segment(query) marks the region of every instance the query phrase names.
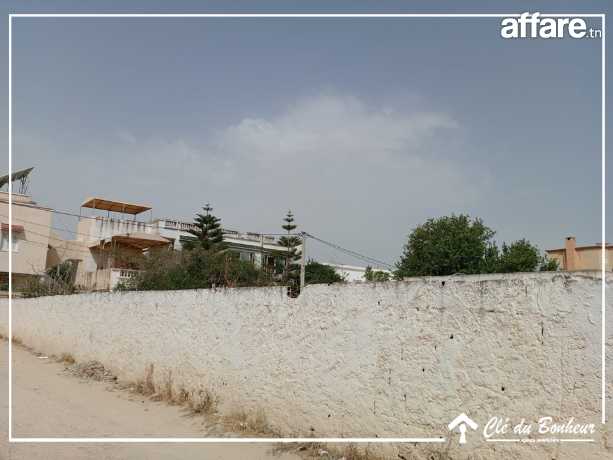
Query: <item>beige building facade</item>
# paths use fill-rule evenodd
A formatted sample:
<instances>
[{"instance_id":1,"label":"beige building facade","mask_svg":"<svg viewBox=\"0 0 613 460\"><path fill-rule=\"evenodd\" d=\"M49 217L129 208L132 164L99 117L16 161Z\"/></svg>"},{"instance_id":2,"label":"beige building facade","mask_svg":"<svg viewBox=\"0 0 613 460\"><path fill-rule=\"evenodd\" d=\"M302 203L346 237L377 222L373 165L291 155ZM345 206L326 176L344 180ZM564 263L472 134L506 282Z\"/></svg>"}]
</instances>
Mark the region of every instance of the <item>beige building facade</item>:
<instances>
[{"instance_id":1,"label":"beige building facade","mask_svg":"<svg viewBox=\"0 0 613 460\"><path fill-rule=\"evenodd\" d=\"M70 260L76 268L74 283L81 290L105 291L115 289L121 282L127 282L138 273L139 261L143 254L163 248L182 249L185 242L196 239L189 231L197 228L193 223L170 219L150 219L146 221L136 220L141 214L151 210L150 206L106 199L98 197L87 199L81 206L81 211L74 240L64 240L52 232L49 245L48 266L50 268ZM279 244L275 238L257 233L243 233L233 230L223 229L223 238L229 250L236 253L241 260L250 261L260 268L274 272L279 264L283 262L287 249Z\"/></svg>"},{"instance_id":2,"label":"beige building facade","mask_svg":"<svg viewBox=\"0 0 613 460\"><path fill-rule=\"evenodd\" d=\"M81 208L108 212L106 216L92 214L88 215L81 215L78 222L75 241L63 241L65 254L71 254L77 259L75 283L79 288L86 290L111 290L136 275L138 258L145 252L157 248L170 247L170 241L157 233L157 229L148 223L136 219L138 215L152 208L148 206L99 198L88 198L81 206Z\"/></svg>"},{"instance_id":3,"label":"beige building facade","mask_svg":"<svg viewBox=\"0 0 613 460\"><path fill-rule=\"evenodd\" d=\"M601 270L602 262L602 245L598 244L581 246L576 246L576 237L570 236L565 239L565 243L563 248L547 250L546 252L549 258L557 261L561 270L568 271ZM605 271L613 271L613 244L605 244L606 255L605 260Z\"/></svg>"},{"instance_id":4,"label":"beige building facade","mask_svg":"<svg viewBox=\"0 0 613 460\"><path fill-rule=\"evenodd\" d=\"M9 266L9 257L12 256L13 288L17 290L31 277L44 274L47 267L47 255L51 233L52 210L37 204L30 196L16 193L12 193L12 224L9 224L9 192L0 192L0 227L1 232L0 245L0 290L8 290ZM13 237L9 240L9 227Z\"/></svg>"}]
</instances>

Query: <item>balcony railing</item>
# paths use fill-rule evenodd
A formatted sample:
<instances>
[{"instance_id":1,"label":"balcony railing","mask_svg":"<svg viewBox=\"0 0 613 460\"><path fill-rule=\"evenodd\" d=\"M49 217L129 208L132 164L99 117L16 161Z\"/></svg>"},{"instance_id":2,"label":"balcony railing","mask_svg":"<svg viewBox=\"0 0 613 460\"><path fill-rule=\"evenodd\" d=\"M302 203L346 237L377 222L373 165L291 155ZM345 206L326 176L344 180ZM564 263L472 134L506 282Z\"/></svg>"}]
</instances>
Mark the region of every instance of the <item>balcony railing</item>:
<instances>
[{"instance_id":1,"label":"balcony railing","mask_svg":"<svg viewBox=\"0 0 613 460\"><path fill-rule=\"evenodd\" d=\"M76 285L83 290L92 291L111 291L116 288L119 283L129 281L138 275L140 271L136 270L119 268L109 268L107 269L99 269L93 272L85 272L80 275L76 281Z\"/></svg>"},{"instance_id":2,"label":"balcony railing","mask_svg":"<svg viewBox=\"0 0 613 460\"><path fill-rule=\"evenodd\" d=\"M198 227L194 224L175 220L163 220L164 224L163 225L164 228L168 228L181 230L186 231L195 229Z\"/></svg>"},{"instance_id":3,"label":"balcony railing","mask_svg":"<svg viewBox=\"0 0 613 460\"><path fill-rule=\"evenodd\" d=\"M223 229L223 234L227 237L252 241L259 241L263 238L264 242L274 244L276 240L273 236L268 236L253 232L241 232L229 229ZM161 223L161 227L169 229L175 229L181 231L195 230L198 228L195 224L176 220L165 219L158 221Z\"/></svg>"}]
</instances>

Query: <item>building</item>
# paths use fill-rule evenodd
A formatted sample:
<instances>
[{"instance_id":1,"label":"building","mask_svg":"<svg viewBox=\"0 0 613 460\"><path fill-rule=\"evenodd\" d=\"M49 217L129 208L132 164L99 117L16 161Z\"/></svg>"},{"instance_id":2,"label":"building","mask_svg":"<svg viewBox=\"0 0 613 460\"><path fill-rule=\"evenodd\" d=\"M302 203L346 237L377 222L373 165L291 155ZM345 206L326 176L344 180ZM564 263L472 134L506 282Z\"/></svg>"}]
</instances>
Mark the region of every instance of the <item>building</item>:
<instances>
[{"instance_id":1,"label":"building","mask_svg":"<svg viewBox=\"0 0 613 460\"><path fill-rule=\"evenodd\" d=\"M0 280L1 290L8 290L9 264L9 247L11 248L12 258L13 289L19 290L30 277L45 274L48 244L49 244L52 210L41 206L34 202L30 196L14 193L12 195L12 241L9 240L9 192L0 192L1 237L0 246Z\"/></svg>"},{"instance_id":2,"label":"building","mask_svg":"<svg viewBox=\"0 0 613 460\"><path fill-rule=\"evenodd\" d=\"M96 197L85 200L81 206L80 216L74 240L64 240L52 231L49 240L49 252L47 269L69 261L75 266L75 283L80 289L97 291L114 289L119 283L127 281L138 273L138 261L143 254L170 247L181 251L185 242L196 238L190 231L196 228L195 224L174 219L137 220L138 217L151 210L150 206ZM285 260L284 256L287 249L279 244L274 238L256 233L243 233L232 230L224 229L224 240L229 250L238 253L241 260L249 261L262 268L272 272ZM83 211L90 211L86 216Z\"/></svg>"},{"instance_id":3,"label":"building","mask_svg":"<svg viewBox=\"0 0 613 460\"><path fill-rule=\"evenodd\" d=\"M575 237L570 236L565 239L565 243L564 248L545 250L549 258L557 261L561 270L568 271L593 270L601 270L602 245L598 244L582 246L577 246ZM605 271L613 271L613 245L605 244L606 252Z\"/></svg>"},{"instance_id":4,"label":"building","mask_svg":"<svg viewBox=\"0 0 613 460\"><path fill-rule=\"evenodd\" d=\"M149 206L95 197L86 199L81 206L81 212L74 241L64 242L69 246L65 249L77 262L75 284L85 290L112 290L121 282L131 279L137 273L138 259L146 252L170 246L172 242L158 234L157 228L146 222L137 220L138 215L151 210ZM83 215L83 208L92 210L89 215ZM96 211L106 211L106 216L96 215Z\"/></svg>"},{"instance_id":5,"label":"building","mask_svg":"<svg viewBox=\"0 0 613 460\"><path fill-rule=\"evenodd\" d=\"M50 235L52 215L52 210L36 203L28 193L28 185L29 175L33 168L24 170L13 173L10 178L6 175L0 178L0 187L7 186L9 182L18 182L17 192L12 191L12 226L9 225L9 193L5 191L0 191L0 290L8 290L9 274L9 247L12 253L12 270L13 288L19 290L31 278L45 273L47 253ZM11 230L12 240L9 240L9 227Z\"/></svg>"},{"instance_id":6,"label":"building","mask_svg":"<svg viewBox=\"0 0 613 460\"><path fill-rule=\"evenodd\" d=\"M252 232L241 232L229 229L223 229L223 234L224 242L229 250L237 253L241 260L252 262L258 267L273 272L276 266L284 263L287 248L278 244L277 240L274 237ZM178 220L170 219L155 219L152 224L158 229L159 235L171 241L175 250L181 250L185 242L195 239L195 236L189 231L197 229L195 224Z\"/></svg>"},{"instance_id":7,"label":"building","mask_svg":"<svg viewBox=\"0 0 613 460\"><path fill-rule=\"evenodd\" d=\"M365 281L365 275L367 267L347 265L330 263L322 263L333 268L334 268L335 272L343 278L347 282L356 282ZM374 271L388 273L392 278L392 274L389 270L373 268Z\"/></svg>"}]
</instances>

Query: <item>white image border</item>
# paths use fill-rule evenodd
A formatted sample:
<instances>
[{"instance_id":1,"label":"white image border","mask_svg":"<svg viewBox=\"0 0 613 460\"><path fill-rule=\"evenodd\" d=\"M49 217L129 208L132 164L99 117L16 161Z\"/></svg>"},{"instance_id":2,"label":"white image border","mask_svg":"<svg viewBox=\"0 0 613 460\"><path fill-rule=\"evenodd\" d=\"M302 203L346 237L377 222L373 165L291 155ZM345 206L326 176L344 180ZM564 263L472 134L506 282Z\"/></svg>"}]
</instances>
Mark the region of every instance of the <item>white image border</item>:
<instances>
[{"instance_id":1,"label":"white image border","mask_svg":"<svg viewBox=\"0 0 613 460\"><path fill-rule=\"evenodd\" d=\"M445 13L385 13L381 14L353 13L291 13L269 14L181 13L9 13L9 54L9 133L8 137L9 149L9 177L12 173L12 28L13 18L175 18L493 18L520 17L519 13L487 13L483 14ZM416 438L266 438L215 438L123 437L35 438L12 437L12 276L9 276L9 395L9 408L8 431L10 443L244 443L307 443L318 442L341 443L446 443L446 437ZM574 13L564 14L560 13L552 14L541 13L541 17L579 17L600 18L602 34L601 41L601 91L601 164L602 168L601 179L601 231L602 235L601 268L602 283L601 290L601 423L606 424L606 414L605 345L606 341L605 312L606 222L606 202L605 189L606 173L605 150L606 104L605 100L606 64L605 50L606 46L605 13L592 13L588 14ZM12 184L10 180L8 185L9 201L9 241L12 237ZM12 273L12 251L9 245L9 273ZM593 442L592 438L573 440L568 439L559 441Z\"/></svg>"}]
</instances>

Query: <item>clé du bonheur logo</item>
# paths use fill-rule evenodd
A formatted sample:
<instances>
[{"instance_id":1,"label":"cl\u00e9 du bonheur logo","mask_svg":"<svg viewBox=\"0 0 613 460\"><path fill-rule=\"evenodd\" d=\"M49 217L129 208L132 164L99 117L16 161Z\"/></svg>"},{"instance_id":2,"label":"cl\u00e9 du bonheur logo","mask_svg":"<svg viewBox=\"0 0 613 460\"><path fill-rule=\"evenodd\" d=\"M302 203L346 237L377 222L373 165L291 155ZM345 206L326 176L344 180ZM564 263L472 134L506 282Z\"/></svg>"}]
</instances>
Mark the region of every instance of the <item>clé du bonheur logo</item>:
<instances>
[{"instance_id":1,"label":"cl\u00e9 du bonheur logo","mask_svg":"<svg viewBox=\"0 0 613 460\"><path fill-rule=\"evenodd\" d=\"M553 443L558 442L594 442L592 435L596 432L595 423L579 423L572 417L557 420L550 416L543 416L534 421L528 421L525 417L515 421L508 417L492 416L482 426L481 438L488 442ZM468 430L476 431L481 425L462 412L448 424L449 431L460 433L459 444L467 444Z\"/></svg>"}]
</instances>

